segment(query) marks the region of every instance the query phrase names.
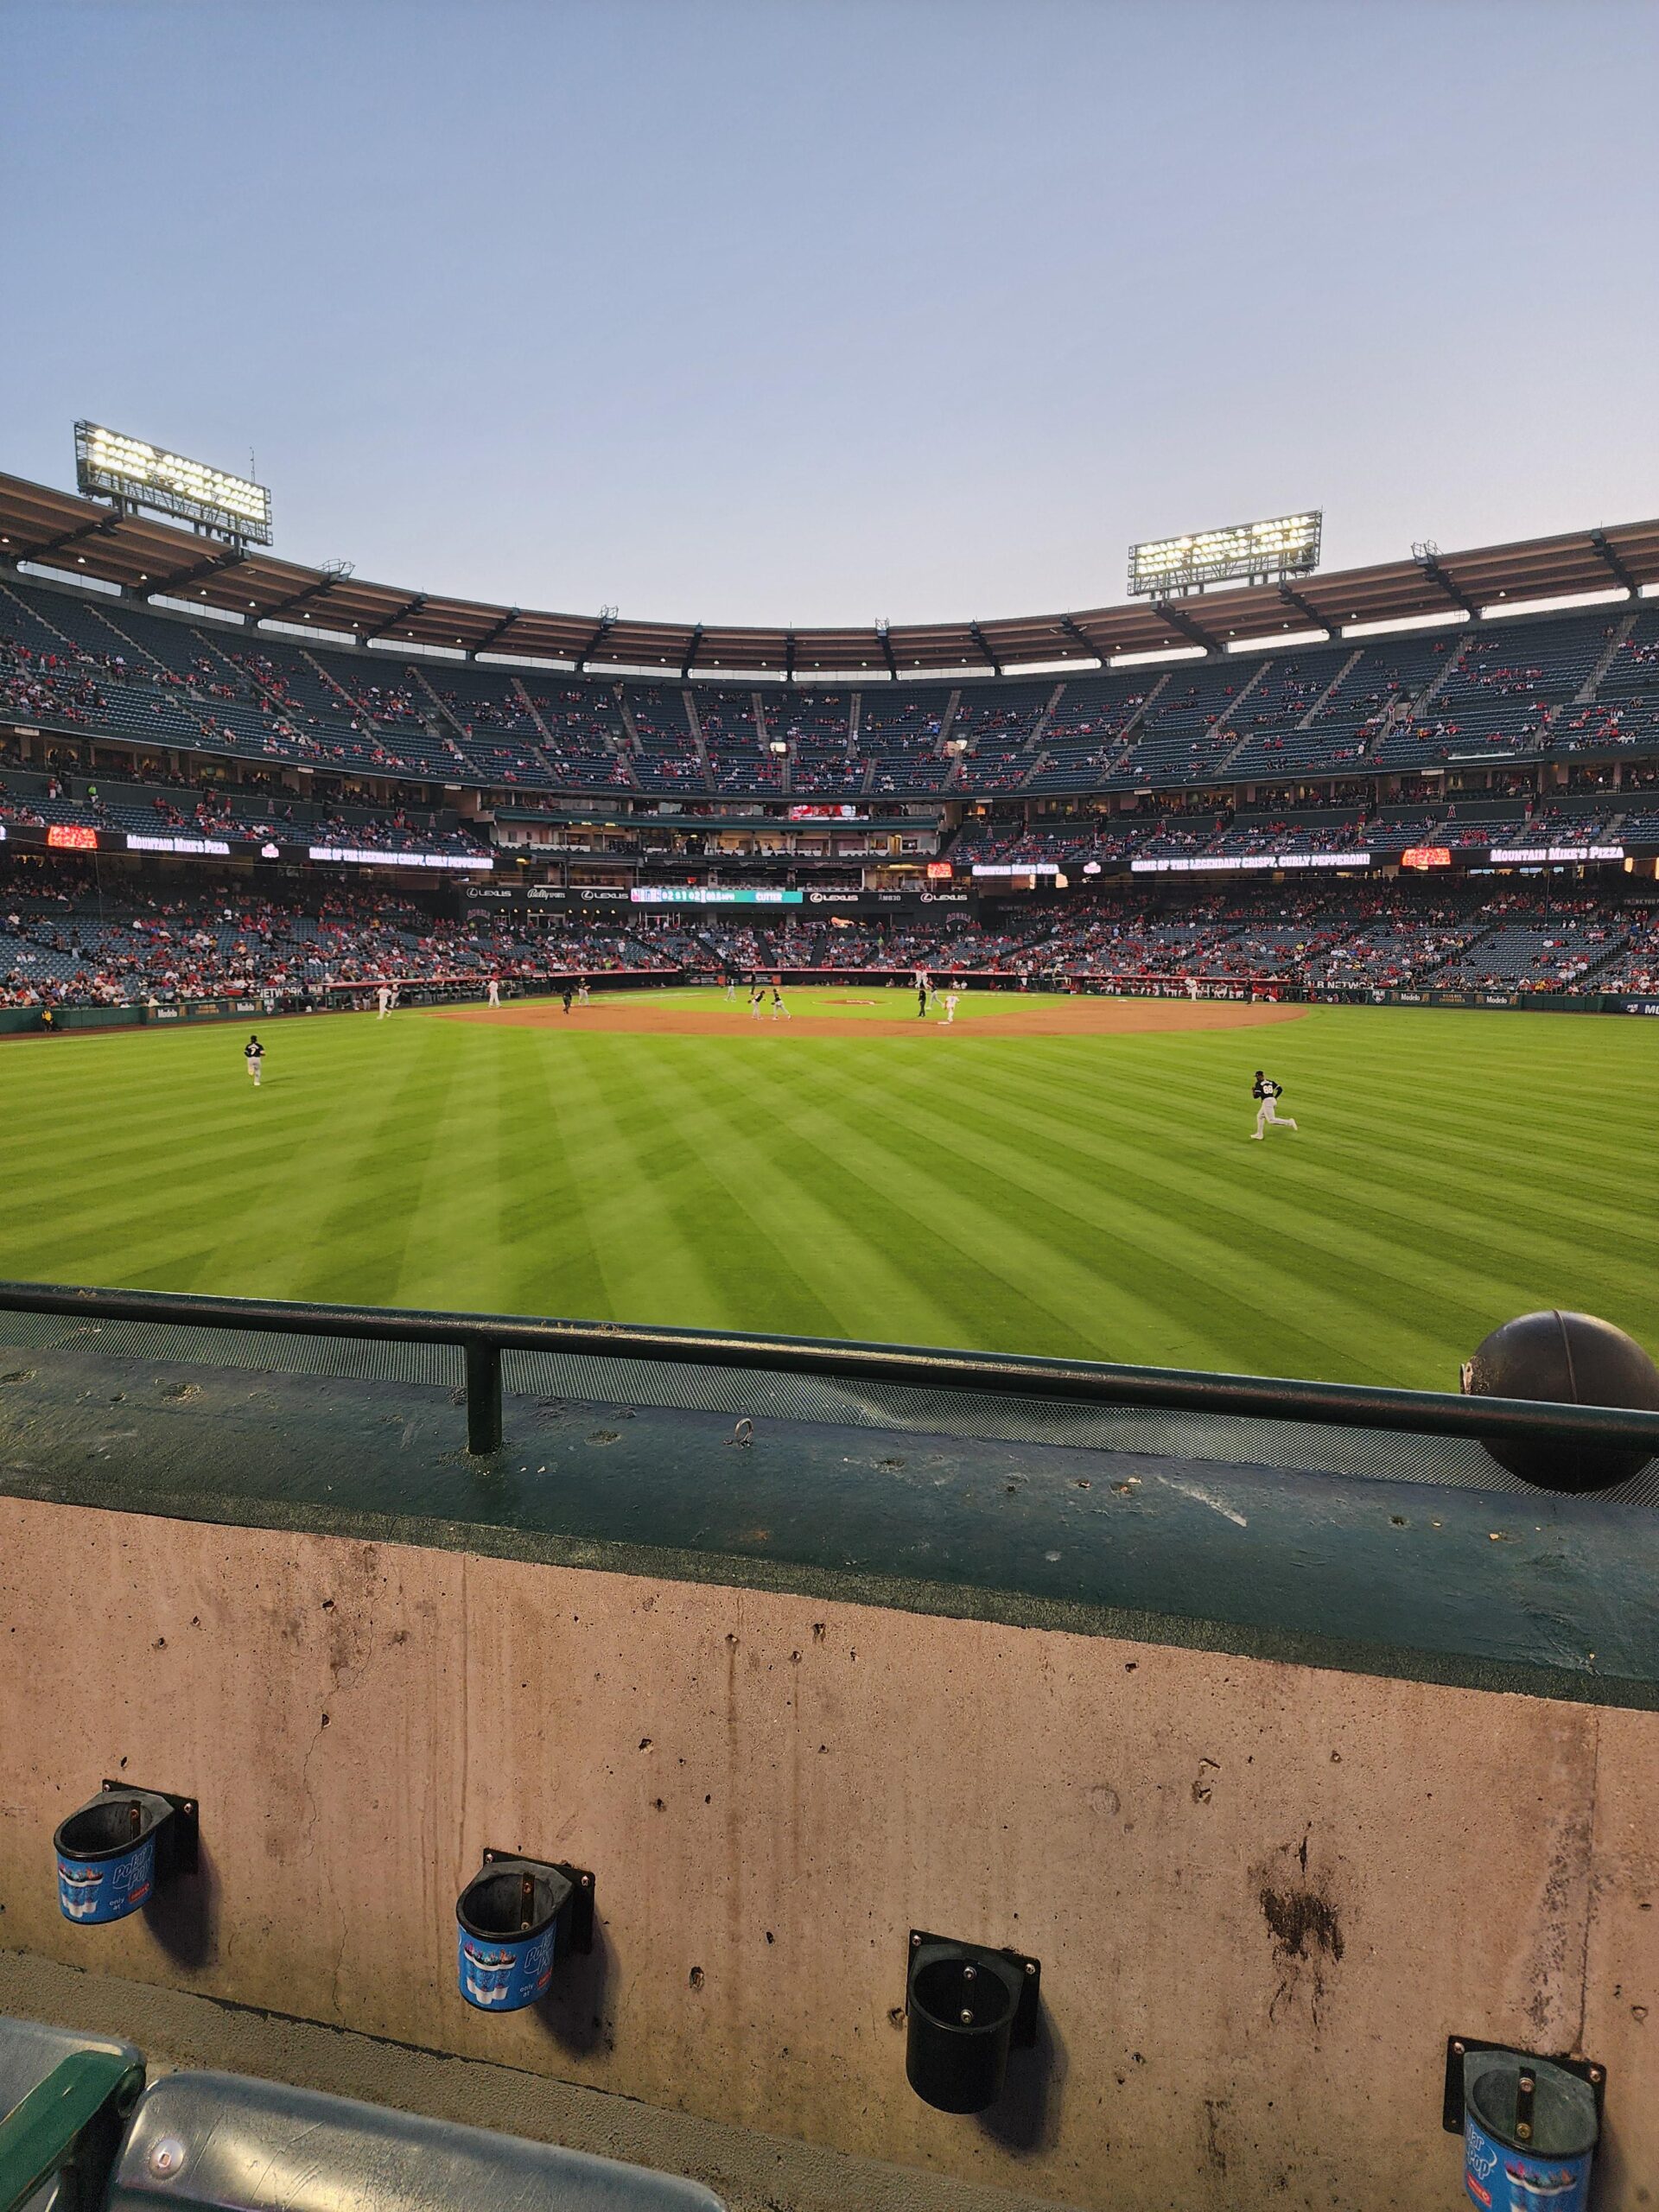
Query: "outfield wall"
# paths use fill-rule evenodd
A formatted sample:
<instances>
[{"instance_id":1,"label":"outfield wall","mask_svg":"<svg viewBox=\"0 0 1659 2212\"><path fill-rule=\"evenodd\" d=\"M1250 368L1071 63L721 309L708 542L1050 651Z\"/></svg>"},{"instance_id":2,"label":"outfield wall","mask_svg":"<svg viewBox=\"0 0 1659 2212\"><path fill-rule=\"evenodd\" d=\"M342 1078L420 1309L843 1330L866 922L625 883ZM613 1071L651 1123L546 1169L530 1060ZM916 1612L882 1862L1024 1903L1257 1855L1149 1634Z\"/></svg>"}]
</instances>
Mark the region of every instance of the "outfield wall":
<instances>
[{"instance_id":1,"label":"outfield wall","mask_svg":"<svg viewBox=\"0 0 1659 2212\"><path fill-rule=\"evenodd\" d=\"M671 1484L712 1548L700 1559L582 1539L536 1550L516 1500L536 1471L564 1491L567 1466L547 1441L498 1469L447 1460L443 1481L502 1532L430 1520L333 1534L296 1497L251 1510L135 1491L137 1513L89 1501L123 1487L107 1461L149 1450L134 1378L114 1376L89 1473L43 1470L41 1438L7 1419L0 1534L1 1942L22 1952L574 2081L651 2102L1078 2204L1411 2208L1455 2199L1458 2151L1438 2125L1445 2037L1456 2031L1590 2054L1610 2069L1603 2212L1635 2212L1659 2163L1651 2039L1659 2014L1659 1686L1630 1674L1654 1639L1628 1596L1650 1586L1654 1529L1593 1501L1488 1499L1424 1487L1170 1478L1171 1547L1157 1566L1156 1509L1071 1474L1046 1515L1122 1586L1173 1575L1187 1592L1137 1614L937 1586L869 1570L871 1536L908 1454L922 1492L951 1483L951 1459L869 1431L857 1490L836 1491L847 1453L799 1433L836 1569L727 1557L776 1549L765 1454L734 1458L722 1428L692 1440ZM939 2115L911 2095L903 2077L905 1936L911 1926L1017 1948L1042 1960L1043 2037L982 2120ZM481 2017L454 1993L453 1899L487 1847L525 1849L594 1869L601 1940L540 2013ZM200 1797L207 1905L93 1931L59 1916L48 1846L53 1826L107 1775ZM1374 1632L1338 1584L1342 1559L1397 1612L1438 1579L1465 1616L1468 1664L1359 1645L1309 1664L1285 1640L1177 1617L1207 1575L1265 1592L1268 1614L1331 1599L1355 1637ZM426 1497L421 1421L371 1390L341 1455ZM1005 1570L1040 1580L1042 1454L1010 1454L1002 1546ZM594 1409L574 1408L573 1464L604 1467L610 1510L669 1434L584 1433ZM229 1471L258 1431L215 1421L200 1443ZM199 1423L171 1381L156 1390L156 1433ZM798 1490L783 1431L769 1478ZM1488 1602L1492 1643L1476 1651L1466 1626ZM652 1541L673 1542L668 1516L644 1501ZM176 1445L162 1478L182 1485L191 1446Z\"/></svg>"},{"instance_id":2,"label":"outfield wall","mask_svg":"<svg viewBox=\"0 0 1659 2212\"><path fill-rule=\"evenodd\" d=\"M1536 994L1423 989L1314 990L1267 979L1203 984L1199 995L1206 999L1264 1000L1287 1003L1414 1007L1659 1017L1659 997L1615 994ZM267 1020L300 1014L366 1011L373 998L373 984L324 985L331 1001L278 1007L269 1013L251 1003L221 998L168 1003L58 1007L54 1026L63 1032L229 1020ZM899 969L773 969L785 988L829 985L910 988L914 970ZM588 971L590 987L603 992L700 987L714 991L721 987L717 976L655 970ZM1189 996L1184 983L1168 979L1085 975L1068 979L1079 995L1180 1000ZM1041 994L1056 988L1054 978L937 968L934 978L965 990ZM405 1007L480 1002L483 995L474 979L463 985L403 982ZM40 1007L0 1007L0 1035L42 1033ZM552 970L524 988L524 979L513 979L506 1000L555 996L564 979L564 971Z\"/></svg>"}]
</instances>

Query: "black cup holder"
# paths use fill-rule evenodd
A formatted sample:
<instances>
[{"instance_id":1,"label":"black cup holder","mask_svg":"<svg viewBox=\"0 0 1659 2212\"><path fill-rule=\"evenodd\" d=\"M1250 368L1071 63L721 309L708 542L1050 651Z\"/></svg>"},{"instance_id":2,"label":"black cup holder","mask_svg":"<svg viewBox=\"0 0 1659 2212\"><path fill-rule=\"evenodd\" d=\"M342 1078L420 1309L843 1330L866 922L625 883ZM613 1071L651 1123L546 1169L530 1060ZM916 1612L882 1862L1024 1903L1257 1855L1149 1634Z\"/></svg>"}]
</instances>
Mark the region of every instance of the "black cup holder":
<instances>
[{"instance_id":1,"label":"black cup holder","mask_svg":"<svg viewBox=\"0 0 1659 2212\"><path fill-rule=\"evenodd\" d=\"M194 1799L105 1780L99 1795L66 1817L54 1834L60 1907L65 1917L82 1924L103 1924L123 1918L148 1904L157 1890L180 1875L198 1871L198 1809Z\"/></svg>"},{"instance_id":2,"label":"black cup holder","mask_svg":"<svg viewBox=\"0 0 1659 2212\"><path fill-rule=\"evenodd\" d=\"M486 1849L483 1865L457 1899L457 1980L461 1995L479 2011L521 2011L546 1996L556 1963L573 1953L589 1953L594 1942L594 1878L591 1872L557 1862L544 1862Z\"/></svg>"},{"instance_id":3,"label":"black cup holder","mask_svg":"<svg viewBox=\"0 0 1659 2212\"><path fill-rule=\"evenodd\" d=\"M1039 1999L1039 1963L1020 1954L961 1942L912 1930L909 1938L906 1987L906 2078L918 2096L938 2110L958 2113L977 2113L994 2104L1002 2090L1010 2050L1035 2044Z\"/></svg>"}]
</instances>

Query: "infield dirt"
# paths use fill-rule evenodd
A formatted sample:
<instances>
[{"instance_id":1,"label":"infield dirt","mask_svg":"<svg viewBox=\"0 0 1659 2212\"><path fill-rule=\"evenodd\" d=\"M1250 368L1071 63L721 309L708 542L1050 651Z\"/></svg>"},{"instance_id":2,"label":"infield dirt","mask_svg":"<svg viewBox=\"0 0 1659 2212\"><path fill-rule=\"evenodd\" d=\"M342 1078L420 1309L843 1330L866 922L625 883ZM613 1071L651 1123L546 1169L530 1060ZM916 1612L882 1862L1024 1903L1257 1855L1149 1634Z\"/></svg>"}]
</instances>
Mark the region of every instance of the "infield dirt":
<instances>
[{"instance_id":1,"label":"infield dirt","mask_svg":"<svg viewBox=\"0 0 1659 2212\"><path fill-rule=\"evenodd\" d=\"M430 1009L432 1018L507 1027L579 1030L587 1033L683 1035L833 1035L846 1038L911 1035L946 1027L943 1018L849 1018L794 1011L788 1020L753 1020L745 1004L721 1001L706 1007L659 1006L642 992L636 1001L576 1007L566 1015L557 1001L518 1001L493 1009L485 1005ZM1065 1003L1008 1007L1006 1012L972 1015L950 1025L953 1034L964 1038L1103 1036L1230 1030L1297 1020L1306 1012L1301 1006L1234 1001L1079 998Z\"/></svg>"}]
</instances>

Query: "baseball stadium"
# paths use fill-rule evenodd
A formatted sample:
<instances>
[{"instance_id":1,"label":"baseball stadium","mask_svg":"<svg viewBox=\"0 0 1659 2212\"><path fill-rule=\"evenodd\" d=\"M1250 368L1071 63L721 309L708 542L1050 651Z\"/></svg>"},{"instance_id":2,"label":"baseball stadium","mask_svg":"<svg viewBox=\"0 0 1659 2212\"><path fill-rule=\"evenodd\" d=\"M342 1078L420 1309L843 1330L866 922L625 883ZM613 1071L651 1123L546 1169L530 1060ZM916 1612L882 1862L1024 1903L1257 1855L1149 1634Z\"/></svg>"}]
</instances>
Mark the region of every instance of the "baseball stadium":
<instances>
[{"instance_id":1,"label":"baseball stadium","mask_svg":"<svg viewBox=\"0 0 1659 2212\"><path fill-rule=\"evenodd\" d=\"M542 610L537 570L486 588L524 546L508 501L441 507L386 582L276 531L285 490L83 416L54 477L26 421L0 474L0 2212L873 2212L1638 2211L1659 2188L1659 522L1538 497L1535 535L1329 563L1318 507L1130 544L1125 587L1057 613L798 625ZM338 336L344 408L368 410L385 363L350 358L357 308L397 294L372 251L352 270L273 264L286 346ZM482 451L498 361L455 367L451 434ZM720 99L680 56L632 119ZM312 113L311 79L245 85L251 107ZM528 362L517 290L479 324ZM1090 49L1122 9L1054 10ZM289 216L274 172L241 213Z\"/></svg>"}]
</instances>

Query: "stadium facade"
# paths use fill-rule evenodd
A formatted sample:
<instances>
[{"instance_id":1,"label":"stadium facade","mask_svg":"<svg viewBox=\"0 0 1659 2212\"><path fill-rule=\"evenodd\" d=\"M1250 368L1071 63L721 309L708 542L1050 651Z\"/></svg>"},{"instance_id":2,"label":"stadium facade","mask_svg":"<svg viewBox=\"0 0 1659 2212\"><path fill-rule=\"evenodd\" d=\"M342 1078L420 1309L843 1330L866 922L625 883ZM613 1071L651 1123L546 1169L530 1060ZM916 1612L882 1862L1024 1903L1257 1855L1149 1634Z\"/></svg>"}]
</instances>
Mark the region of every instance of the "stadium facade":
<instances>
[{"instance_id":1,"label":"stadium facade","mask_svg":"<svg viewBox=\"0 0 1659 2212\"><path fill-rule=\"evenodd\" d=\"M731 968L901 973L921 964L993 982L1057 976L1090 988L1303 991L1648 1008L1659 964L1659 524L1643 524L1074 615L856 632L705 628L496 608L308 569L13 478L0 478L0 867L10 888L0 982L16 1022L52 999L68 1010L218 999L336 1004L381 976L459 989L488 970L524 985L588 969L650 978ZM276 921L245 956L245 931L194 963L153 922L159 907L237 919L251 901Z\"/></svg>"}]
</instances>

